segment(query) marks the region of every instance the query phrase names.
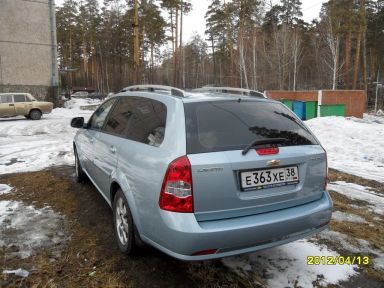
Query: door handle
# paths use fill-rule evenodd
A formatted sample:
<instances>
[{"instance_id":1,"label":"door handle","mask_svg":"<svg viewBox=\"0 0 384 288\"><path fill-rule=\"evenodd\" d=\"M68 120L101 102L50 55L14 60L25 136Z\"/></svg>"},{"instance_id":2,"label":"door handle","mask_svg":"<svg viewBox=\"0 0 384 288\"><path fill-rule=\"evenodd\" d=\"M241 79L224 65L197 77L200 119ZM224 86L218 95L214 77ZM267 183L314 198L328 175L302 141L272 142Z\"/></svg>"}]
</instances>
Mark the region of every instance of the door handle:
<instances>
[{"instance_id":1,"label":"door handle","mask_svg":"<svg viewBox=\"0 0 384 288\"><path fill-rule=\"evenodd\" d=\"M115 154L116 152L116 148L114 146L110 146L110 148L109 149L112 154Z\"/></svg>"},{"instance_id":2,"label":"door handle","mask_svg":"<svg viewBox=\"0 0 384 288\"><path fill-rule=\"evenodd\" d=\"M90 142L93 143L94 143L95 139L94 138L90 138Z\"/></svg>"},{"instance_id":3,"label":"door handle","mask_svg":"<svg viewBox=\"0 0 384 288\"><path fill-rule=\"evenodd\" d=\"M9 104L9 106L14 106L14 104Z\"/></svg>"}]
</instances>

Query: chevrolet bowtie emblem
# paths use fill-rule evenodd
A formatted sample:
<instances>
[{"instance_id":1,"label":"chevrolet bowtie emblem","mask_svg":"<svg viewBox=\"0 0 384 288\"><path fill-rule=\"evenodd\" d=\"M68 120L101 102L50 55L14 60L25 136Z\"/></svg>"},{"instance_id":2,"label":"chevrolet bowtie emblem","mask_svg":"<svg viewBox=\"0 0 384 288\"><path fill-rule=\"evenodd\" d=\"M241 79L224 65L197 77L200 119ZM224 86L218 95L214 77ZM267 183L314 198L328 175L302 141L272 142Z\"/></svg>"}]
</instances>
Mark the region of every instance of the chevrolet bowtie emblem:
<instances>
[{"instance_id":1,"label":"chevrolet bowtie emblem","mask_svg":"<svg viewBox=\"0 0 384 288\"><path fill-rule=\"evenodd\" d=\"M276 166L280 165L280 160L271 160L267 162L267 165L270 166Z\"/></svg>"}]
</instances>

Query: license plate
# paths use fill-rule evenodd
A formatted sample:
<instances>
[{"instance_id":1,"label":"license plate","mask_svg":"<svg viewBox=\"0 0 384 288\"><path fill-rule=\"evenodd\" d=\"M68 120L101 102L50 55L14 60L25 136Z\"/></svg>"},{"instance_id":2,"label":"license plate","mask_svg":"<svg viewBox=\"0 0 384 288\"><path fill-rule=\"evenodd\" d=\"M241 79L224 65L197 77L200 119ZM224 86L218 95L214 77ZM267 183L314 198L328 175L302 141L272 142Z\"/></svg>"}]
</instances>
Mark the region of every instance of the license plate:
<instances>
[{"instance_id":1,"label":"license plate","mask_svg":"<svg viewBox=\"0 0 384 288\"><path fill-rule=\"evenodd\" d=\"M298 166L291 166L289 167L279 168L241 172L241 187L243 191L264 189L295 184L299 183Z\"/></svg>"}]
</instances>

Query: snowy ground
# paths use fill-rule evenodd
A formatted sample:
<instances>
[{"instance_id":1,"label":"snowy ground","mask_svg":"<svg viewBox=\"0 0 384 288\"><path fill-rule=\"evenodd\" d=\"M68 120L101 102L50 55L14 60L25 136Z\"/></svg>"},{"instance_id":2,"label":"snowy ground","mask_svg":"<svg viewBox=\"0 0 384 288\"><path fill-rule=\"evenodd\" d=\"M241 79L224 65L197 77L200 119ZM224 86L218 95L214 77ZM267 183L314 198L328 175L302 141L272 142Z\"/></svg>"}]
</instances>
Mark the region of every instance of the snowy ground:
<instances>
[{"instance_id":1,"label":"snowy ground","mask_svg":"<svg viewBox=\"0 0 384 288\"><path fill-rule=\"evenodd\" d=\"M329 249L324 245L315 244L304 239L263 251L251 254L223 259L223 263L229 267L236 270L240 273L252 273L259 270L266 270L267 283L268 287L292 287L295 285L298 287L311 287L314 281L319 281L319 285L334 284L346 280L351 276L357 273L355 270L358 266L354 265L307 265L307 256L323 256L327 257L332 256L339 256L339 254Z\"/></svg>"},{"instance_id":2,"label":"snowy ground","mask_svg":"<svg viewBox=\"0 0 384 288\"><path fill-rule=\"evenodd\" d=\"M81 110L80 106L98 103L92 100L80 99L70 100L66 108L54 109L51 114L43 115L42 119L38 121L27 120L23 117L0 119L0 174L41 170L54 165L72 165L74 160L72 142L77 129L70 128L70 120L74 117L82 117L89 118L93 111ZM0 248L11 249L15 252L7 253L7 257L27 258L42 249L47 249L51 247L58 247L69 239L64 230L65 217L57 213L49 207L38 209L32 206L27 206L17 201L0 201ZM3 270L3 274L13 274L23 277L28 276L29 272L22 269L11 270ZM0 184L0 195L10 194L13 188L5 184Z\"/></svg>"},{"instance_id":3,"label":"snowy ground","mask_svg":"<svg viewBox=\"0 0 384 288\"><path fill-rule=\"evenodd\" d=\"M64 230L64 216L56 213L49 207L45 207L41 209L37 209L32 206L26 206L22 203L17 201L0 201L0 248L7 247L16 251L7 254L7 257L17 257L23 259L29 257L38 250L42 248L46 249L66 242L68 239Z\"/></svg>"},{"instance_id":4,"label":"snowy ground","mask_svg":"<svg viewBox=\"0 0 384 288\"><path fill-rule=\"evenodd\" d=\"M338 181L331 183L327 186L329 190L335 191L346 196L351 199L356 199L368 202L369 203L368 208L369 209L376 214L380 215L384 215L384 195L379 193L375 193L372 188L363 186L356 184L352 183L348 183L341 181Z\"/></svg>"},{"instance_id":5,"label":"snowy ground","mask_svg":"<svg viewBox=\"0 0 384 288\"><path fill-rule=\"evenodd\" d=\"M23 117L11 118L0 118L0 174L19 172L36 171L55 165L74 165L73 147L72 142L77 129L70 127L70 120L74 117L85 117L87 121L93 111L80 110L79 106L96 103L95 101L83 99L72 99L68 104L68 108L62 108L54 109L52 113L44 115L42 119L38 121L27 120Z\"/></svg>"},{"instance_id":6,"label":"snowy ground","mask_svg":"<svg viewBox=\"0 0 384 288\"><path fill-rule=\"evenodd\" d=\"M8 185L4 184L0 184L0 195L3 195L9 193L12 189L13 188Z\"/></svg>"},{"instance_id":7,"label":"snowy ground","mask_svg":"<svg viewBox=\"0 0 384 288\"><path fill-rule=\"evenodd\" d=\"M378 117L365 115L363 119L356 118L332 117L316 118L305 122L318 138L326 150L330 167L343 172L384 183L384 151L383 147L384 139L384 117Z\"/></svg>"},{"instance_id":8,"label":"snowy ground","mask_svg":"<svg viewBox=\"0 0 384 288\"><path fill-rule=\"evenodd\" d=\"M352 253L373 255L375 268L384 270L384 257L383 250L373 246L363 239L357 239L354 246L348 240L348 235L334 231L325 231L318 236L252 254L224 259L223 263L241 274L251 277L257 271L265 271L264 275L267 279L267 286L272 287L310 287L315 282L321 285L336 284L359 273L357 265L307 265L307 256L338 256L339 254L330 247L320 244L321 240L328 240L337 243ZM22 118L0 119L0 174L41 170L51 166L68 164L73 165L72 139L77 131L69 126L71 118L81 116L89 118L92 111L80 110L79 105L92 104L83 99L73 99L66 108L56 109L49 115L45 115L41 121L32 121ZM364 119L334 117L318 118L305 122L319 139L327 151L330 167L354 175L384 183L384 118L365 115ZM63 218L48 207L40 209L15 201L0 201L0 246L10 245L11 241L23 251L18 257L27 257L42 243L46 245L55 245L60 237ZM349 198L366 201L368 209L376 219L384 219L384 196L374 191L369 187L338 181L330 184L328 188ZM363 217L348 212L336 211L333 216L333 221L344 222L358 225L374 225ZM25 230L20 237L13 239L6 238L1 233L11 228ZM0 183L0 195L12 192L12 187Z\"/></svg>"}]
</instances>

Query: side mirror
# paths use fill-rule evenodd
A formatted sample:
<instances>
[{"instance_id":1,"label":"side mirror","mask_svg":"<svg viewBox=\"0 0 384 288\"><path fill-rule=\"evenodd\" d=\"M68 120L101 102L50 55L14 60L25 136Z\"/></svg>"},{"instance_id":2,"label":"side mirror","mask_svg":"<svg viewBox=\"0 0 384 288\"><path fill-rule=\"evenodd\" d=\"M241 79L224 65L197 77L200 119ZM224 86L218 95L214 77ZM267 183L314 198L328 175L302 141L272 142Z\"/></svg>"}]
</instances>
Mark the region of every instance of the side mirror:
<instances>
[{"instance_id":1,"label":"side mirror","mask_svg":"<svg viewBox=\"0 0 384 288\"><path fill-rule=\"evenodd\" d=\"M76 128L84 128L84 117L76 117L71 120L71 127Z\"/></svg>"}]
</instances>

